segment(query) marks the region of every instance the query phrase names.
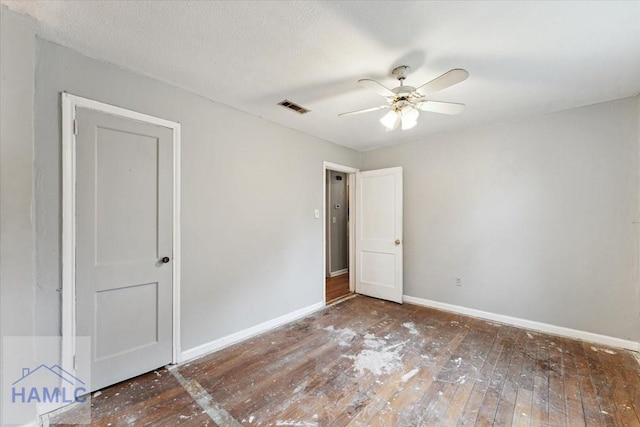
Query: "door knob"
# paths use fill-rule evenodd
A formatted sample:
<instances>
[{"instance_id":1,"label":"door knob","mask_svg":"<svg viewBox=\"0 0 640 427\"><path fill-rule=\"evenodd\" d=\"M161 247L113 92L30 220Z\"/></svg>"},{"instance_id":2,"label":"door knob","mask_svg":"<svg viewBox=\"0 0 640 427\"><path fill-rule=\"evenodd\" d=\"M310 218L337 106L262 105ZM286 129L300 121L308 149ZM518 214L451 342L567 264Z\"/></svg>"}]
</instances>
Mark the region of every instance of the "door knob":
<instances>
[{"instance_id":1,"label":"door knob","mask_svg":"<svg viewBox=\"0 0 640 427\"><path fill-rule=\"evenodd\" d=\"M170 262L170 258L166 256L162 258L161 261L163 263L168 263Z\"/></svg>"},{"instance_id":2,"label":"door knob","mask_svg":"<svg viewBox=\"0 0 640 427\"><path fill-rule=\"evenodd\" d=\"M400 239L396 239L395 242L396 247L398 245L400 245L401 241Z\"/></svg>"}]
</instances>

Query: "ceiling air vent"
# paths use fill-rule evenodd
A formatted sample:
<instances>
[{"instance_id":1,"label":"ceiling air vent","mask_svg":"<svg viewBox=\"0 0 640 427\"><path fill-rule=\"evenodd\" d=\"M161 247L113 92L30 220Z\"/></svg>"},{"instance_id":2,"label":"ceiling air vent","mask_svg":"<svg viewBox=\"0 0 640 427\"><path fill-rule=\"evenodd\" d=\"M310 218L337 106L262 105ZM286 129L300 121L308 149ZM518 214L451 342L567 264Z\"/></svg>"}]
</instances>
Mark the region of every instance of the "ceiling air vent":
<instances>
[{"instance_id":1,"label":"ceiling air vent","mask_svg":"<svg viewBox=\"0 0 640 427\"><path fill-rule=\"evenodd\" d=\"M311 111L293 102L286 99L282 101L277 104L280 105L291 110L296 112L300 114L305 114Z\"/></svg>"}]
</instances>

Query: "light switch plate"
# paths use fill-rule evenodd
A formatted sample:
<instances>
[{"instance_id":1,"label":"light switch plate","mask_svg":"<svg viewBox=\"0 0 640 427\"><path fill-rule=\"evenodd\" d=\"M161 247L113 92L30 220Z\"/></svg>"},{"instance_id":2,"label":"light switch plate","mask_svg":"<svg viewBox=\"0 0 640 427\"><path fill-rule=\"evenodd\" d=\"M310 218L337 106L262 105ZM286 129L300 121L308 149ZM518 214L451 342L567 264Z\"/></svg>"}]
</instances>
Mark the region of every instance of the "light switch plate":
<instances>
[{"instance_id":1,"label":"light switch plate","mask_svg":"<svg viewBox=\"0 0 640 427\"><path fill-rule=\"evenodd\" d=\"M320 217L320 213L319 209L315 209L314 211L314 215L315 219L319 219Z\"/></svg>"}]
</instances>

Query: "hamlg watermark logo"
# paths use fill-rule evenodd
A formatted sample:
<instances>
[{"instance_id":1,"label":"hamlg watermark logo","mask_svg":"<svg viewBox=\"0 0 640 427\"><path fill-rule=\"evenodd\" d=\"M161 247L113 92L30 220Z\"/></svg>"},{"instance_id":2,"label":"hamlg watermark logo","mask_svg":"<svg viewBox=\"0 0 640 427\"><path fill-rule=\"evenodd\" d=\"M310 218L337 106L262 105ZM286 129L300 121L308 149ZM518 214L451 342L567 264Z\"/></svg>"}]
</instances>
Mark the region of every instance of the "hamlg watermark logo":
<instances>
[{"instance_id":1,"label":"hamlg watermark logo","mask_svg":"<svg viewBox=\"0 0 640 427\"><path fill-rule=\"evenodd\" d=\"M84 382L58 365L48 366L41 364L34 369L22 368L22 376L12 384L11 395L11 403L49 403L68 404L76 402L81 403L85 402L88 391ZM47 383L52 383L57 385L53 385Z\"/></svg>"},{"instance_id":2,"label":"hamlg watermark logo","mask_svg":"<svg viewBox=\"0 0 640 427\"><path fill-rule=\"evenodd\" d=\"M62 343L60 337L35 337L31 336L11 337L4 336L2 342L2 398L0 410L0 425L25 424L36 424L40 417L47 418L54 415L60 409L72 406L74 424L85 424L91 422L90 400L91 384L91 340L87 337L75 337L75 363L68 361L64 362L61 355Z\"/></svg>"}]
</instances>

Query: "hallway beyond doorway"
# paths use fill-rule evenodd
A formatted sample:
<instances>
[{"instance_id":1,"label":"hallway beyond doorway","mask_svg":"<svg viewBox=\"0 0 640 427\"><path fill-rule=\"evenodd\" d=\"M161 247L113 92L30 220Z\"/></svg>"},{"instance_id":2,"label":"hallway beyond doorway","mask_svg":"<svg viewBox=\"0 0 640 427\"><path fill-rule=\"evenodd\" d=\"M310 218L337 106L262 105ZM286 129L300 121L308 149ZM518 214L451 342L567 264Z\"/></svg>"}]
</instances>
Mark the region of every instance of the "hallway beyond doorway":
<instances>
[{"instance_id":1,"label":"hallway beyond doorway","mask_svg":"<svg viewBox=\"0 0 640 427\"><path fill-rule=\"evenodd\" d=\"M349 288L349 272L341 275L333 277L326 277L326 303L328 304L344 297L351 295Z\"/></svg>"}]
</instances>

